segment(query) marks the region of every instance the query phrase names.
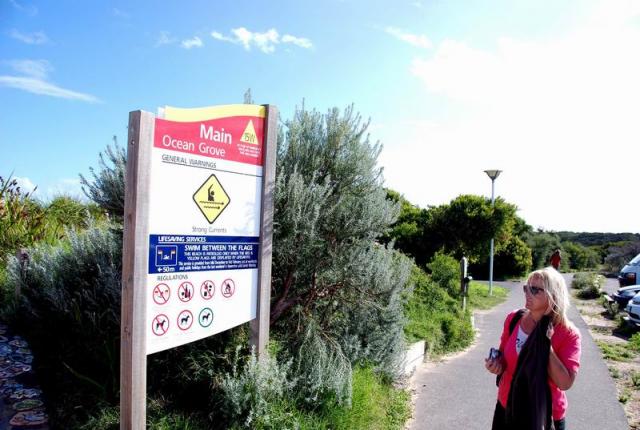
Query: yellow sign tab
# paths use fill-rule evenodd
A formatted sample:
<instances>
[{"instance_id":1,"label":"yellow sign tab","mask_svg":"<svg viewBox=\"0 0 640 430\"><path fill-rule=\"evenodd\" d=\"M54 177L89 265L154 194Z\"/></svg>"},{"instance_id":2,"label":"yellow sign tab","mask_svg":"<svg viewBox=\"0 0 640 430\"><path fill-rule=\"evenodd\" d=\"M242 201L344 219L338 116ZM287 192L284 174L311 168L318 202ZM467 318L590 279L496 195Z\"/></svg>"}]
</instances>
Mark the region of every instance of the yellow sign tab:
<instances>
[{"instance_id":1,"label":"yellow sign tab","mask_svg":"<svg viewBox=\"0 0 640 430\"><path fill-rule=\"evenodd\" d=\"M244 131L240 140L242 142L257 145L258 141L254 126L252 120L250 120L247 125Z\"/></svg>"},{"instance_id":2,"label":"yellow sign tab","mask_svg":"<svg viewBox=\"0 0 640 430\"><path fill-rule=\"evenodd\" d=\"M193 195L193 199L200 210L210 224L213 223L230 203L230 198L215 175L212 174L198 189Z\"/></svg>"}]
</instances>

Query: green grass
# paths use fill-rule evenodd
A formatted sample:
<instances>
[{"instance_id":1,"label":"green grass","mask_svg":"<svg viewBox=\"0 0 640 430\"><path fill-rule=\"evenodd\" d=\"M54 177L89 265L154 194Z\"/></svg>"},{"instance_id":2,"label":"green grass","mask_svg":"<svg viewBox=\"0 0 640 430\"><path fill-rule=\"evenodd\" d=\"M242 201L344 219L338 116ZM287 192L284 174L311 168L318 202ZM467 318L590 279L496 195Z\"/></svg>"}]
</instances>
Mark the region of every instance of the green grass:
<instances>
[{"instance_id":1,"label":"green grass","mask_svg":"<svg viewBox=\"0 0 640 430\"><path fill-rule=\"evenodd\" d=\"M359 367L354 370L352 408L338 407L326 412L327 429L360 429L383 430L402 429L404 424L411 414L409 402L410 395L407 391L395 389L388 383L384 381L369 367Z\"/></svg>"},{"instance_id":2,"label":"green grass","mask_svg":"<svg viewBox=\"0 0 640 430\"><path fill-rule=\"evenodd\" d=\"M495 285L493 287L492 296L488 296L489 289L488 285L472 281L469 288L468 304L471 309L477 309L484 310L493 308L496 305L505 301L507 296L508 291L506 288Z\"/></svg>"},{"instance_id":3,"label":"green grass","mask_svg":"<svg viewBox=\"0 0 640 430\"><path fill-rule=\"evenodd\" d=\"M384 380L369 367L358 366L354 369L353 378L353 394L351 407L341 406L334 402L329 402L315 411L308 411L297 409L291 399L283 399L276 404L270 405L271 424L261 425L254 428L265 429L276 429L287 428L303 430L401 430L411 414L410 403L410 395L408 391L394 388L389 382ZM245 428L236 425L231 428L235 429Z\"/></svg>"},{"instance_id":4,"label":"green grass","mask_svg":"<svg viewBox=\"0 0 640 430\"><path fill-rule=\"evenodd\" d=\"M632 350L636 352L640 352L640 333L634 333L629 340L628 345L628 347Z\"/></svg>"},{"instance_id":5,"label":"green grass","mask_svg":"<svg viewBox=\"0 0 640 430\"><path fill-rule=\"evenodd\" d=\"M624 362L629 361L637 355L632 351L630 347L624 344L613 343L609 343L597 340L596 341L602 352L605 359L609 359L615 361L620 361Z\"/></svg>"}]
</instances>

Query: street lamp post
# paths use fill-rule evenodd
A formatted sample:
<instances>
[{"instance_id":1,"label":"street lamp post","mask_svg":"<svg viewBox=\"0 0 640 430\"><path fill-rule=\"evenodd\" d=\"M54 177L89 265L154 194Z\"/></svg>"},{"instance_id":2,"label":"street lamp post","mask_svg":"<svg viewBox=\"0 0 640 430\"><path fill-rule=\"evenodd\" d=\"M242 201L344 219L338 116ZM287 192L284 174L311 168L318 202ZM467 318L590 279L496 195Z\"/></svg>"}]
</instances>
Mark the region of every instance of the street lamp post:
<instances>
[{"instance_id":1,"label":"street lamp post","mask_svg":"<svg viewBox=\"0 0 640 430\"><path fill-rule=\"evenodd\" d=\"M493 270L494 248L494 239L492 236L490 244L490 255L489 278L489 296L493 295L492 294L493 284ZM492 182L491 203L493 208L495 204L494 193L494 183L495 181L502 171L500 170L485 170L485 173L488 175Z\"/></svg>"}]
</instances>

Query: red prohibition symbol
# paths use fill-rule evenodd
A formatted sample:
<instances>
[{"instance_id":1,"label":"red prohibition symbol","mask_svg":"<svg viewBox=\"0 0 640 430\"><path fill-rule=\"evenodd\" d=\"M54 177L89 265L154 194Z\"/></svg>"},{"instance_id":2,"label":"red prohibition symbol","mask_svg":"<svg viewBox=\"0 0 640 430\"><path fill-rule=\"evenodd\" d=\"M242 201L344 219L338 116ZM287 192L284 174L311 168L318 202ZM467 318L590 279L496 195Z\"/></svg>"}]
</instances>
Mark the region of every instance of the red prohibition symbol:
<instances>
[{"instance_id":1,"label":"red prohibition symbol","mask_svg":"<svg viewBox=\"0 0 640 430\"><path fill-rule=\"evenodd\" d=\"M155 303L159 305L163 305L167 303L170 297L170 287L166 284L162 283L155 286L153 290L152 296Z\"/></svg>"},{"instance_id":2,"label":"red prohibition symbol","mask_svg":"<svg viewBox=\"0 0 640 430\"><path fill-rule=\"evenodd\" d=\"M152 332L157 336L162 336L168 331L169 327L169 318L163 314L159 314L153 319L152 324Z\"/></svg>"},{"instance_id":3,"label":"red prohibition symbol","mask_svg":"<svg viewBox=\"0 0 640 430\"><path fill-rule=\"evenodd\" d=\"M178 326L181 330L185 331L189 329L193 323L193 314L188 310L183 310L178 316L177 322Z\"/></svg>"},{"instance_id":4,"label":"red prohibition symbol","mask_svg":"<svg viewBox=\"0 0 640 430\"><path fill-rule=\"evenodd\" d=\"M192 284L187 281L182 283L179 287L178 294L179 299L183 302L188 302L193 298L194 288Z\"/></svg>"},{"instance_id":5,"label":"red prohibition symbol","mask_svg":"<svg viewBox=\"0 0 640 430\"><path fill-rule=\"evenodd\" d=\"M205 300L209 300L214 296L215 292L215 285L212 281L208 280L207 280L202 283L200 290L201 297Z\"/></svg>"},{"instance_id":6,"label":"red prohibition symbol","mask_svg":"<svg viewBox=\"0 0 640 430\"><path fill-rule=\"evenodd\" d=\"M233 280L229 278L225 279L221 285L221 291L222 295L226 298L230 298L235 292L235 284Z\"/></svg>"}]
</instances>

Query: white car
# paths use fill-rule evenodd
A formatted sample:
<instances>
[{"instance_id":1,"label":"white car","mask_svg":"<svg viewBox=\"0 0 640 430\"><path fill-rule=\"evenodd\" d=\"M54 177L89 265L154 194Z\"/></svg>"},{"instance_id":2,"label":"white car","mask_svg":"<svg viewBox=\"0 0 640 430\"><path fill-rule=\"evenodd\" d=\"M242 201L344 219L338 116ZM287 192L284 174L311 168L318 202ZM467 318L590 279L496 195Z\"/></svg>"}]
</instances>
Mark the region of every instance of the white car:
<instances>
[{"instance_id":1,"label":"white car","mask_svg":"<svg viewBox=\"0 0 640 430\"><path fill-rule=\"evenodd\" d=\"M622 287L636 284L640 284L640 254L638 254L626 265L622 269L618 276L618 280L621 288Z\"/></svg>"},{"instance_id":2,"label":"white car","mask_svg":"<svg viewBox=\"0 0 640 430\"><path fill-rule=\"evenodd\" d=\"M640 327L640 293L634 296L629 302L624 310L628 313L628 317L624 318L628 323L636 327Z\"/></svg>"}]
</instances>

